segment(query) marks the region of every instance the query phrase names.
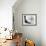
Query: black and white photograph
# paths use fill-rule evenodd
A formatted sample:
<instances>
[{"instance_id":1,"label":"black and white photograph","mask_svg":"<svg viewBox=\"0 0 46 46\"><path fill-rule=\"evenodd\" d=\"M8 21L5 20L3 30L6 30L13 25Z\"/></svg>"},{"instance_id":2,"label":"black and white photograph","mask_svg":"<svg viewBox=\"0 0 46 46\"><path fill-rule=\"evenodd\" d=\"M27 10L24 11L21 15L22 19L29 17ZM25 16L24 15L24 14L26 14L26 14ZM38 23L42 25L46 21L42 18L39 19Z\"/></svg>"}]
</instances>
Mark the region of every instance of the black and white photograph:
<instances>
[{"instance_id":1,"label":"black and white photograph","mask_svg":"<svg viewBox=\"0 0 46 46\"><path fill-rule=\"evenodd\" d=\"M23 14L22 17L22 25L26 25L29 26L27 25L32 26L37 25L37 14Z\"/></svg>"}]
</instances>

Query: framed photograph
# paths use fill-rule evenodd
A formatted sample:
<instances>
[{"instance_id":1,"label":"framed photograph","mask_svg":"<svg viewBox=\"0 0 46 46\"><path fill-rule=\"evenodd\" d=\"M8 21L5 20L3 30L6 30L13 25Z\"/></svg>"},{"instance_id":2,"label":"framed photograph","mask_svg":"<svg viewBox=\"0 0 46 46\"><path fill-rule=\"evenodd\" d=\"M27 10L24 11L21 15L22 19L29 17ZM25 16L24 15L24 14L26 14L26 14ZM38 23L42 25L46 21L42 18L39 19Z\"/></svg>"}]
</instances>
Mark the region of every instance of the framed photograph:
<instances>
[{"instance_id":1,"label":"framed photograph","mask_svg":"<svg viewBox=\"0 0 46 46\"><path fill-rule=\"evenodd\" d=\"M36 26L37 24L37 14L22 14L22 25L29 26Z\"/></svg>"}]
</instances>

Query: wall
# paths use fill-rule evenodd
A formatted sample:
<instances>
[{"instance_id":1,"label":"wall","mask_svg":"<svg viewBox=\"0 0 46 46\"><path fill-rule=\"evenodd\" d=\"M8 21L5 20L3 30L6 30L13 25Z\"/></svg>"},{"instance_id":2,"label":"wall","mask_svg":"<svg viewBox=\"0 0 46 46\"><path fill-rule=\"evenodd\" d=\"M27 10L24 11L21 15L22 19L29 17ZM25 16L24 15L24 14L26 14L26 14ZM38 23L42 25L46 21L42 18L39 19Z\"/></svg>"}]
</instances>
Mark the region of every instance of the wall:
<instances>
[{"instance_id":1,"label":"wall","mask_svg":"<svg viewBox=\"0 0 46 46\"><path fill-rule=\"evenodd\" d=\"M35 42L36 46L41 46L41 22L40 24L41 20L41 1L39 0L22 0L22 2L21 1L21 0L20 1L21 3L18 4L17 2L16 5L13 6L13 10L14 18L15 21L14 22L15 26L15 30L18 30L18 32L22 32L23 34L24 39L27 39L25 38L33 40ZM37 14L37 26L22 26L22 14ZM18 2L19 2L19 1L18 1Z\"/></svg>"},{"instance_id":2,"label":"wall","mask_svg":"<svg viewBox=\"0 0 46 46\"><path fill-rule=\"evenodd\" d=\"M12 28L12 7L16 1L17 0L0 0L0 27L6 27L10 29Z\"/></svg>"},{"instance_id":3,"label":"wall","mask_svg":"<svg viewBox=\"0 0 46 46\"><path fill-rule=\"evenodd\" d=\"M41 3L41 34L42 46L46 46L46 0L42 0Z\"/></svg>"}]
</instances>

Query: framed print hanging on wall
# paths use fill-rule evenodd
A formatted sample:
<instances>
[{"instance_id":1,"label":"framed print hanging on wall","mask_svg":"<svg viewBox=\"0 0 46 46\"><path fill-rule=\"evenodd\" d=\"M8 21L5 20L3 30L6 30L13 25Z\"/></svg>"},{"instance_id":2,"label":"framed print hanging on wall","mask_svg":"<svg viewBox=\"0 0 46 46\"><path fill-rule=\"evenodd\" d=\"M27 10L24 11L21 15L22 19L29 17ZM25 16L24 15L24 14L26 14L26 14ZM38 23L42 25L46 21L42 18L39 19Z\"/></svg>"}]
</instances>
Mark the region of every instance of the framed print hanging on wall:
<instances>
[{"instance_id":1,"label":"framed print hanging on wall","mask_svg":"<svg viewBox=\"0 0 46 46\"><path fill-rule=\"evenodd\" d=\"M37 24L37 14L22 14L22 25L27 26L36 26Z\"/></svg>"}]
</instances>

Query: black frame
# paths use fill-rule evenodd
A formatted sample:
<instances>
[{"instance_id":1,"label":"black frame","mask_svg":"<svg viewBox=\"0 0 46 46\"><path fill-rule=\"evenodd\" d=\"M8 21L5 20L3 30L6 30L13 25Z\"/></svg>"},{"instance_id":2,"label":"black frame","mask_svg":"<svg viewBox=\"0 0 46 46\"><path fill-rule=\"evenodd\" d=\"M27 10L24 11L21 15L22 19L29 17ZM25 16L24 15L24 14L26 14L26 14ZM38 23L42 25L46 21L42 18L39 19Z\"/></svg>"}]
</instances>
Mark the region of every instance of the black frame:
<instances>
[{"instance_id":1,"label":"black frame","mask_svg":"<svg viewBox=\"0 0 46 46\"><path fill-rule=\"evenodd\" d=\"M37 14L22 14L22 26L36 26L37 24ZM35 24L33 25L29 24L27 25L23 24L23 18L24 16L28 16L28 15L32 16L30 15L35 16Z\"/></svg>"}]
</instances>

